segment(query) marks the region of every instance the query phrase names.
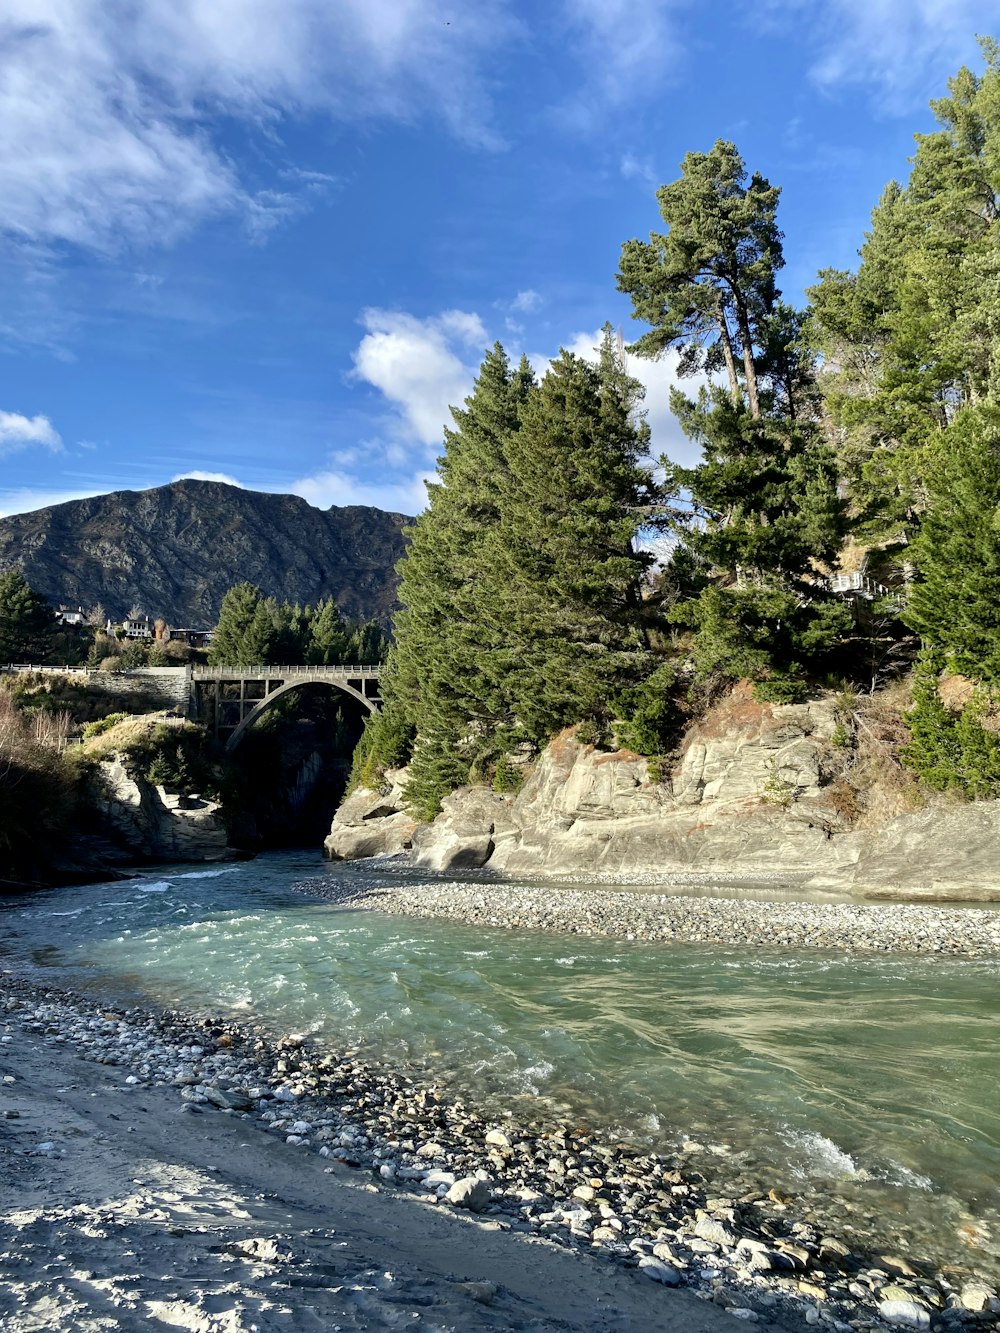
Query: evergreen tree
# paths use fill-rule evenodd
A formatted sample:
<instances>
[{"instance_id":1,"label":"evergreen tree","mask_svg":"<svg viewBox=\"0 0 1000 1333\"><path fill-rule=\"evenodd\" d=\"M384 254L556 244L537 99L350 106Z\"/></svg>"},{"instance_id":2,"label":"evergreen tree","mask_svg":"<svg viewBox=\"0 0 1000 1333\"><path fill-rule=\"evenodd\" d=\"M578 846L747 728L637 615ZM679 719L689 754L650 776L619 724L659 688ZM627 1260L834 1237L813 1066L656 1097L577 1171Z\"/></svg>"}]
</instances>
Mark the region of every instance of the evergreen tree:
<instances>
[{"instance_id":1,"label":"evergreen tree","mask_svg":"<svg viewBox=\"0 0 1000 1333\"><path fill-rule=\"evenodd\" d=\"M44 659L49 650L55 629L55 621L52 609L46 601L28 585L20 571L13 570L0 574L0 663L21 662L37 662Z\"/></svg>"},{"instance_id":2,"label":"evergreen tree","mask_svg":"<svg viewBox=\"0 0 1000 1333\"><path fill-rule=\"evenodd\" d=\"M963 411L945 434L928 474L929 507L911 552L920 576L912 588L902 619L921 636L924 645L940 654L949 669L990 685L1000 685L1000 427L1000 406L990 403Z\"/></svg>"},{"instance_id":3,"label":"evergreen tree","mask_svg":"<svg viewBox=\"0 0 1000 1333\"><path fill-rule=\"evenodd\" d=\"M506 725L540 745L561 728L584 719L607 725L619 714L627 694L651 673L654 663L644 628L640 585L651 558L635 550L634 541L651 497L652 481L644 464L649 432L635 411L640 387L626 375L606 328L598 367L563 351L522 411L521 426L508 440L509 483L500 501L501 522L491 535L492 558L501 577L494 619L505 628Z\"/></svg>"},{"instance_id":4,"label":"evergreen tree","mask_svg":"<svg viewBox=\"0 0 1000 1333\"><path fill-rule=\"evenodd\" d=\"M248 635L261 604L261 590L248 582L243 582L229 589L222 602L218 623L214 633L209 653L209 662L213 665L238 666L259 664L263 659L249 654Z\"/></svg>"},{"instance_id":5,"label":"evergreen tree","mask_svg":"<svg viewBox=\"0 0 1000 1333\"><path fill-rule=\"evenodd\" d=\"M371 621L350 626L342 660L351 664L366 665L377 665L386 661L389 647L389 639L377 621Z\"/></svg>"},{"instance_id":6,"label":"evergreen tree","mask_svg":"<svg viewBox=\"0 0 1000 1333\"><path fill-rule=\"evenodd\" d=\"M304 659L311 665L323 665L358 660L351 658L348 646L348 632L339 608L333 598L326 598L318 603L309 621L309 636Z\"/></svg>"},{"instance_id":7,"label":"evergreen tree","mask_svg":"<svg viewBox=\"0 0 1000 1333\"><path fill-rule=\"evenodd\" d=\"M635 317L655 324L634 346L641 355L659 356L669 347L679 347L681 373L726 368L726 389L711 381L695 401L674 390L670 403L685 432L702 447L703 462L687 469L663 460L675 528L685 547L715 577L693 600L675 605L671 618L695 630L694 648L700 677L749 675L765 693L786 695L797 690L806 670L819 666L826 651L851 622L847 610L829 598L815 565L833 558L846 526L833 457L820 438L811 354L804 342L802 317L780 300L775 277L784 260L775 216L779 191L757 174L749 180L734 145L719 142L709 154L688 154L679 180L657 192L668 233L624 245L618 285L632 296Z\"/></svg>"},{"instance_id":8,"label":"evergreen tree","mask_svg":"<svg viewBox=\"0 0 1000 1333\"><path fill-rule=\"evenodd\" d=\"M775 299L775 272L783 263L776 213L779 191L756 173L748 180L742 159L732 142L718 141L708 153L689 153L682 163L680 179L657 190L661 214L669 229L666 234L650 233L650 241L629 240L622 248L618 287L632 298L634 317L653 326L632 348L641 356L656 358L672 347L679 348L681 375L725 370L731 402L739 409L745 402L753 419L762 415L754 348L760 344L760 325L772 312Z\"/></svg>"},{"instance_id":9,"label":"evergreen tree","mask_svg":"<svg viewBox=\"0 0 1000 1333\"><path fill-rule=\"evenodd\" d=\"M822 379L830 416L839 436L838 453L862 534L878 538L916 528L927 501L924 477L942 443L941 435L964 406L974 406L1000 391L1000 119L1000 51L994 41L981 39L985 67L982 76L963 68L949 83L949 95L931 103L941 129L919 136L907 185L891 182L875 210L856 274L827 269L811 292L815 334L826 365Z\"/></svg>"},{"instance_id":10,"label":"evergreen tree","mask_svg":"<svg viewBox=\"0 0 1000 1333\"><path fill-rule=\"evenodd\" d=\"M489 536L499 522L499 499L508 484L507 439L518 430L521 407L533 388L533 374L525 361L514 370L498 343L486 355L472 392L461 409L452 408L454 427L445 430L445 452L438 462L438 480L428 485L428 506L409 530L407 553L399 567L401 611L394 621L396 648L382 681L382 694L402 733L407 727L445 748L456 746L473 728L492 730L509 711L505 693L503 663L506 641L504 627L483 613L496 600L497 571L487 549Z\"/></svg>"}]
</instances>

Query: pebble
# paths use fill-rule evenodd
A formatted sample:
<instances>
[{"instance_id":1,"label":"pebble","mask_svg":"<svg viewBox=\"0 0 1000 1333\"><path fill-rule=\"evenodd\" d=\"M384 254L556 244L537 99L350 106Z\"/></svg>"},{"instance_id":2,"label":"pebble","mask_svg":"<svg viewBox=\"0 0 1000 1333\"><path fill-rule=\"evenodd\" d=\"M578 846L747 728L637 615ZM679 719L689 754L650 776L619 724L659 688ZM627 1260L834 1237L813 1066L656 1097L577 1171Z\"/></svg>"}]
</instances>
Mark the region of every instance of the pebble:
<instances>
[{"instance_id":1,"label":"pebble","mask_svg":"<svg viewBox=\"0 0 1000 1333\"><path fill-rule=\"evenodd\" d=\"M763 1313L768 1322L831 1324L837 1333L892 1327L948 1330L998 1324L995 1288L966 1268L961 1287L909 1260L863 1248L857 1230L849 1226L850 1246L825 1233L789 1195L774 1203L764 1193L737 1187L736 1163L689 1138L690 1155L660 1156L564 1121L519 1123L507 1114L501 1127L407 1073L363 1062L356 1051L333 1053L301 1038L274 1040L248 1025L134 1008L116 1012L96 1008L89 1000L9 977L0 978L0 1006L11 1028L65 1038L84 1058L121 1067L134 1086L173 1086L179 1107L189 1113L243 1114L308 1156L311 1151L344 1167L367 1170L380 1187L399 1186L477 1217L479 1226L515 1230L590 1249L664 1286L684 1285L749 1323ZM712 1169L721 1185L712 1186L705 1174ZM60 1151L46 1140L36 1151Z\"/></svg>"},{"instance_id":2,"label":"pebble","mask_svg":"<svg viewBox=\"0 0 1000 1333\"><path fill-rule=\"evenodd\" d=\"M672 893L635 892L643 878L615 889L569 889L559 885L533 886L500 882L420 882L389 887L375 886L351 894L353 906L418 917L442 917L478 926L556 931L636 940L758 945L862 951L949 954L974 957L1000 955L1000 916L988 909L911 904L785 902L686 896L676 887ZM338 888L315 887L316 896L338 897Z\"/></svg>"}]
</instances>

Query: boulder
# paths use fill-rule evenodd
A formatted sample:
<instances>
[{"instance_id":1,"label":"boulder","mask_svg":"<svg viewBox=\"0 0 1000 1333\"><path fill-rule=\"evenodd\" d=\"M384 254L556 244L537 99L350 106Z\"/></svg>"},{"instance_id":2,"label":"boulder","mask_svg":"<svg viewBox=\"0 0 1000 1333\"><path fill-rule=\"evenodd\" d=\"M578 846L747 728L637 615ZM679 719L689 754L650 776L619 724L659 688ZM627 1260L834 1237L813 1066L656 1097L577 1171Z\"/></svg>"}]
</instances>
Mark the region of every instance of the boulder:
<instances>
[{"instance_id":1,"label":"boulder","mask_svg":"<svg viewBox=\"0 0 1000 1333\"><path fill-rule=\"evenodd\" d=\"M329 860L352 860L370 857L394 855L409 848L417 822L405 811L403 793L405 770L390 770L385 775L384 784L377 790L362 787L350 795L335 813L330 833L324 842L324 853Z\"/></svg>"},{"instance_id":2,"label":"boulder","mask_svg":"<svg viewBox=\"0 0 1000 1333\"><path fill-rule=\"evenodd\" d=\"M478 868L486 864L495 851L497 835L514 835L515 829L508 797L480 787L463 787L445 798L442 804L442 812L432 824L418 826L413 834L414 863L421 868L443 872Z\"/></svg>"}]
</instances>

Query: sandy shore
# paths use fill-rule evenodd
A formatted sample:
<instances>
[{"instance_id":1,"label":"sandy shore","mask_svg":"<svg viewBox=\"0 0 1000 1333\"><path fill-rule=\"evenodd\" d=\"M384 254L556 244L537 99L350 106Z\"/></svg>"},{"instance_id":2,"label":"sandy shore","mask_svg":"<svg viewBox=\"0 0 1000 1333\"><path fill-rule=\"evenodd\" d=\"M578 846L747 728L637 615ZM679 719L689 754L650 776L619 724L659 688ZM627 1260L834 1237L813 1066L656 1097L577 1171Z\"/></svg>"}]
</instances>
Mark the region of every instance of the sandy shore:
<instances>
[{"instance_id":1,"label":"sandy shore","mask_svg":"<svg viewBox=\"0 0 1000 1333\"><path fill-rule=\"evenodd\" d=\"M685 895L681 886L660 894L646 889L629 892L627 887L584 889L550 886L529 886L500 880L440 883L430 879L409 884L360 889L350 885L308 886L319 895L394 914L443 918L489 928L544 930L654 942L682 942L800 948L826 948L884 953L899 952L984 957L1000 955L1000 910L907 903L841 903L762 900Z\"/></svg>"},{"instance_id":2,"label":"sandy shore","mask_svg":"<svg viewBox=\"0 0 1000 1333\"><path fill-rule=\"evenodd\" d=\"M508 1230L497 1220L418 1199L396 1185L376 1184L371 1173L265 1134L246 1116L180 1100L178 1087L154 1086L122 1066L82 1057L68 1020L40 1019L29 992L0 984L8 1005L0 1031L0 1328L5 1332L187 1329L197 1333L270 1333L274 1330L426 1329L442 1333L487 1330L673 1330L677 1333L714 1333L734 1326L721 1308L589 1254ZM69 1006L81 1022L96 1021L88 1005Z\"/></svg>"},{"instance_id":3,"label":"sandy shore","mask_svg":"<svg viewBox=\"0 0 1000 1333\"><path fill-rule=\"evenodd\" d=\"M858 1251L794 1211L794 1200L766 1193L738 1199L713 1196L704 1176L571 1125L487 1121L440 1090L345 1054L316 1050L296 1035L272 1043L240 1024L140 1009L117 1010L65 993L45 992L8 974L0 979L0 1325L5 1333L33 1330L184 1329L199 1333L262 1333L290 1329L553 1330L719 1333L737 1320L796 1330L819 1322L839 1332L890 1327L951 1329L996 1326L1000 1305L993 1287L967 1270L945 1274L899 1255Z\"/></svg>"}]
</instances>

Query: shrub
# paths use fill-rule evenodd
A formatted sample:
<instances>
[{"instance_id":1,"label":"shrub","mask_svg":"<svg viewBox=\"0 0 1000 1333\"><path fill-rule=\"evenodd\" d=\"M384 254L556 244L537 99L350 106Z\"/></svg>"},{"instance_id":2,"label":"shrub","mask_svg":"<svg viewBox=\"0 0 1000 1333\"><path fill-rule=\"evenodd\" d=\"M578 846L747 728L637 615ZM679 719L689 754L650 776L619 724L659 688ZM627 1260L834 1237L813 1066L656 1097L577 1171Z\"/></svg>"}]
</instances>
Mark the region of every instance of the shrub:
<instances>
[{"instance_id":1,"label":"shrub","mask_svg":"<svg viewBox=\"0 0 1000 1333\"><path fill-rule=\"evenodd\" d=\"M83 729L83 737L84 741L90 740L107 732L120 723L126 720L129 715L123 712L109 714L99 719L87 723Z\"/></svg>"},{"instance_id":2,"label":"shrub","mask_svg":"<svg viewBox=\"0 0 1000 1333\"><path fill-rule=\"evenodd\" d=\"M504 794L516 794L523 785L524 777L522 769L513 763L508 755L501 753L496 762L492 784L492 789L496 792Z\"/></svg>"}]
</instances>

